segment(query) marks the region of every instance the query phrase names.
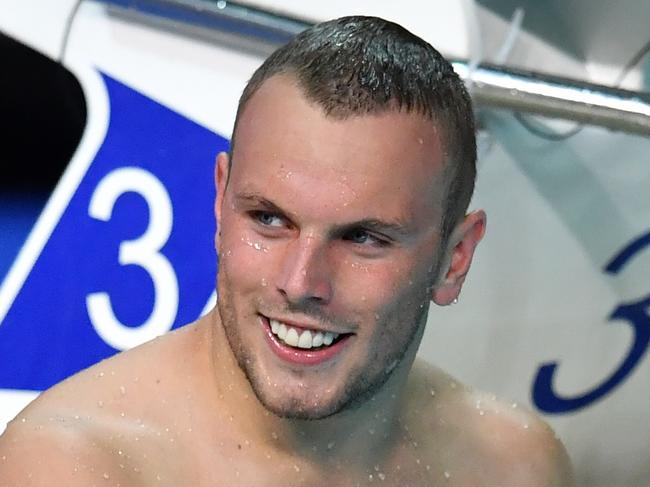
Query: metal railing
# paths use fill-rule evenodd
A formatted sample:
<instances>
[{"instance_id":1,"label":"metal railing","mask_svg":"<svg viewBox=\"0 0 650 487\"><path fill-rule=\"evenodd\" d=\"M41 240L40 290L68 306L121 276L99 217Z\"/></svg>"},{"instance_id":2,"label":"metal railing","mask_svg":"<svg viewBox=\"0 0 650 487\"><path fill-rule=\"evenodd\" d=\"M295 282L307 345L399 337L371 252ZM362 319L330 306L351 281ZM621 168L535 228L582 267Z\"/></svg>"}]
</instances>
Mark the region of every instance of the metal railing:
<instances>
[{"instance_id":1,"label":"metal railing","mask_svg":"<svg viewBox=\"0 0 650 487\"><path fill-rule=\"evenodd\" d=\"M650 136L650 93L630 91L545 74L515 70L499 66L481 65L470 73L467 62L453 61L454 66L459 75L467 80L471 73L473 98L478 107L509 109L514 111L575 121L581 123L605 127L613 130ZM191 28L203 31L213 31L226 36L231 44L263 53L269 53L298 33L313 24L309 21L224 0L99 0L115 8L122 15L134 18L153 20L173 29L184 30Z\"/></svg>"}]
</instances>

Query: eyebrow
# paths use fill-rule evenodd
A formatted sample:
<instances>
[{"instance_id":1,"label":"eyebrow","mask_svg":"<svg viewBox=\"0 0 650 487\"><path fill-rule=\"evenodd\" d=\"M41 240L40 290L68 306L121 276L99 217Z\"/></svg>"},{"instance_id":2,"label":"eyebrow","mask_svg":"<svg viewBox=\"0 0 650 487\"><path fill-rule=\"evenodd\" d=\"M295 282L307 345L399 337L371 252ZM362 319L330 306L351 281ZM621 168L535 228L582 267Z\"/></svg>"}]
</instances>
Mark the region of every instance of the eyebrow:
<instances>
[{"instance_id":1,"label":"eyebrow","mask_svg":"<svg viewBox=\"0 0 650 487\"><path fill-rule=\"evenodd\" d=\"M407 236L411 234L410 230L408 226L398 221L390 222L372 218L370 218L341 225L345 229L362 228L364 229L381 233L394 234L402 236Z\"/></svg>"},{"instance_id":2,"label":"eyebrow","mask_svg":"<svg viewBox=\"0 0 650 487\"><path fill-rule=\"evenodd\" d=\"M260 206L283 214L287 214L287 212L283 209L271 201L257 194L253 193L239 193L235 195L235 200L242 203L250 205Z\"/></svg>"},{"instance_id":3,"label":"eyebrow","mask_svg":"<svg viewBox=\"0 0 650 487\"><path fill-rule=\"evenodd\" d=\"M295 215L279 206L272 201L255 192L249 192L245 191L240 193L236 193L234 196L234 200L239 204L250 209L258 210L261 209L283 216L293 223Z\"/></svg>"},{"instance_id":4,"label":"eyebrow","mask_svg":"<svg viewBox=\"0 0 650 487\"><path fill-rule=\"evenodd\" d=\"M381 233L393 234L405 237L412 234L411 227L400 220L388 221L375 218L362 219L362 220L345 223L338 225L338 232L343 231L348 231L356 228L360 228ZM244 192L234 195L237 201L247 205L256 206L287 216L289 219L293 219L291 214L273 202L255 193Z\"/></svg>"}]
</instances>

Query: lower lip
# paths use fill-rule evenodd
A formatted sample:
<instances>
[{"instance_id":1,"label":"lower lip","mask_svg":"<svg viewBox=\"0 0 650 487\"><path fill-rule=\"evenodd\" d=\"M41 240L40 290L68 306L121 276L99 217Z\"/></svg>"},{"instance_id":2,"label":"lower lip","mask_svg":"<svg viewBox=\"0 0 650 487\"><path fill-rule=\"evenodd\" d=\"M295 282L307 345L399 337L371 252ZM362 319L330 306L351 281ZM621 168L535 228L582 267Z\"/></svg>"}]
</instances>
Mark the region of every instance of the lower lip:
<instances>
[{"instance_id":1,"label":"lower lip","mask_svg":"<svg viewBox=\"0 0 650 487\"><path fill-rule=\"evenodd\" d=\"M265 330L266 339L274 353L283 360L295 364L309 366L318 365L330 360L339 354L346 345L352 335L347 335L329 347L318 350L302 349L291 347L283 343L272 333L270 324L268 318L262 316L261 320Z\"/></svg>"}]
</instances>

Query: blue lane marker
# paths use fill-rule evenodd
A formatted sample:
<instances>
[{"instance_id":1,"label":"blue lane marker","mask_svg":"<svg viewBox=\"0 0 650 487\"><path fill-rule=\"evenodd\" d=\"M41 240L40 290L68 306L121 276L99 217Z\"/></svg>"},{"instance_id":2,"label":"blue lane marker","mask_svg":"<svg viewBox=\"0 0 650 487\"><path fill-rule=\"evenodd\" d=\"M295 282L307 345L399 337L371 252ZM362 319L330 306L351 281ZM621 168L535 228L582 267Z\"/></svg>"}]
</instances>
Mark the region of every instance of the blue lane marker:
<instances>
[{"instance_id":1,"label":"blue lane marker","mask_svg":"<svg viewBox=\"0 0 650 487\"><path fill-rule=\"evenodd\" d=\"M176 282L177 306L162 313L173 328L197 319L215 287L216 262L214 249L213 182L214 160L218 151L227 150L227 140L103 74L110 101L110 121L105 139L7 314L0 327L0 388L43 390L72 374L119 351L101 337L89 316L87 296L99 293L107 294L116 319L127 329L139 327L152 315L156 293L163 289L160 301L173 302L174 286L155 288L156 281ZM130 241L138 243L148 232L164 244L159 250L135 249L135 263L120 265L120 249L124 250ZM90 207L93 196L97 199L100 186L108 187L113 180L113 201L103 205L110 208L110 217L103 219L91 214ZM171 204L172 214L166 211L161 199L151 198L153 182L160 183L159 192L166 194ZM133 174L149 185L141 190L127 190ZM157 254L151 264L143 263L147 254ZM171 225L165 236L165 220Z\"/></svg>"}]
</instances>

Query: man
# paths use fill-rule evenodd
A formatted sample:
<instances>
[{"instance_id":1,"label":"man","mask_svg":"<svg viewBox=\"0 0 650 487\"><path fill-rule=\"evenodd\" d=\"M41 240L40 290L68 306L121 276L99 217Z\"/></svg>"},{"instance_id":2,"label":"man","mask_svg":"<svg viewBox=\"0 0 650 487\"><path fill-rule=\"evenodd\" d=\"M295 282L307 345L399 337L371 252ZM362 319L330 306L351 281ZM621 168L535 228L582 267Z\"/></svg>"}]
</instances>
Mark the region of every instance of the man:
<instances>
[{"instance_id":1,"label":"man","mask_svg":"<svg viewBox=\"0 0 650 487\"><path fill-rule=\"evenodd\" d=\"M463 386L443 372L416 359L431 299L440 307L455 302L486 224L483 211L465 214L474 184L476 155L472 111L467 92L451 67L431 46L395 24L374 18L354 17L326 22L304 32L274 54L254 74L241 97L230 153L217 156L216 247L219 257L218 304L214 311L194 324L98 364L45 392L11 423L0 445L0 485L79 485L288 486L355 485L562 486L571 484L565 452L548 427L530 414Z\"/></svg>"}]
</instances>

